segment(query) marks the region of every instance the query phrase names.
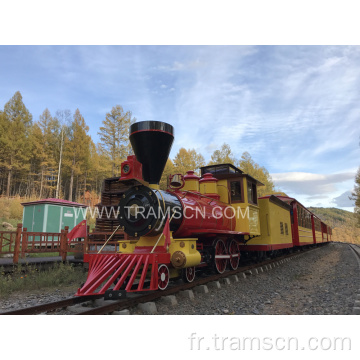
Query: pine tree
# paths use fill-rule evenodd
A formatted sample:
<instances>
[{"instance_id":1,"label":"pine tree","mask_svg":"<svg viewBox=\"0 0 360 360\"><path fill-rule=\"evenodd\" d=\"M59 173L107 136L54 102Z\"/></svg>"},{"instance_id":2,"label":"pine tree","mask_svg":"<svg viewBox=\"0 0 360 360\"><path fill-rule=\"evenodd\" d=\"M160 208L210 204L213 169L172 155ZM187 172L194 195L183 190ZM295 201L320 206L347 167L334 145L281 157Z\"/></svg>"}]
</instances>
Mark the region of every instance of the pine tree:
<instances>
[{"instance_id":1,"label":"pine tree","mask_svg":"<svg viewBox=\"0 0 360 360\"><path fill-rule=\"evenodd\" d=\"M66 137L64 144L64 164L65 170L69 177L69 186L68 199L72 201L75 194L79 192L79 176L83 175L89 157L90 147L90 142L91 138L88 134L89 128L86 123L78 108L74 114L68 137Z\"/></svg>"},{"instance_id":2,"label":"pine tree","mask_svg":"<svg viewBox=\"0 0 360 360\"><path fill-rule=\"evenodd\" d=\"M198 173L199 175L199 168L205 165L204 157L200 154L197 153L195 149L190 149L186 150L185 148L180 148L179 151L174 159L174 171L181 174L185 175L187 171L192 170Z\"/></svg>"},{"instance_id":3,"label":"pine tree","mask_svg":"<svg viewBox=\"0 0 360 360\"><path fill-rule=\"evenodd\" d=\"M258 188L258 195L259 197L276 193L275 187L271 177L268 171L265 167L262 167L253 160L248 152L244 152L239 163L239 168L247 174L251 176L261 182L265 185Z\"/></svg>"},{"instance_id":4,"label":"pine tree","mask_svg":"<svg viewBox=\"0 0 360 360\"><path fill-rule=\"evenodd\" d=\"M5 159L5 147L3 146L4 140L2 140L3 138L6 134L6 126L4 114L2 110L0 110L0 182L1 180L0 187L0 194L5 191L4 190L5 176L6 169L4 165Z\"/></svg>"},{"instance_id":5,"label":"pine tree","mask_svg":"<svg viewBox=\"0 0 360 360\"><path fill-rule=\"evenodd\" d=\"M58 132L58 121L52 117L49 110L46 108L40 117L38 122L34 124L33 135L37 138L36 143L36 149L33 154L40 160L39 168L40 174L40 185L39 196L41 199L44 195L48 196L52 196L53 191L55 190L57 170L56 167L56 147Z\"/></svg>"},{"instance_id":6,"label":"pine tree","mask_svg":"<svg viewBox=\"0 0 360 360\"><path fill-rule=\"evenodd\" d=\"M358 216L358 225L360 225L360 168L359 168L356 175L355 180L354 190L352 194L351 200L355 200L355 212Z\"/></svg>"},{"instance_id":7,"label":"pine tree","mask_svg":"<svg viewBox=\"0 0 360 360\"><path fill-rule=\"evenodd\" d=\"M32 195L38 195L41 199L43 196L44 172L44 160L46 156L45 150L43 145L44 141L44 137L40 127L38 123L34 123L29 139L31 144L31 151L30 170L30 174L33 185L32 191Z\"/></svg>"},{"instance_id":8,"label":"pine tree","mask_svg":"<svg viewBox=\"0 0 360 360\"><path fill-rule=\"evenodd\" d=\"M21 94L18 90L11 99L5 104L2 116L0 136L0 146L2 149L2 154L0 166L4 167L7 173L7 188L6 192L7 196L10 196L13 175L18 175L21 171L25 171L29 170L29 165L28 161L31 155L29 150L31 145L28 140L29 134L31 130L32 120L32 115L23 103Z\"/></svg>"},{"instance_id":9,"label":"pine tree","mask_svg":"<svg viewBox=\"0 0 360 360\"><path fill-rule=\"evenodd\" d=\"M235 164L236 160L232 153L230 146L228 144L224 143L221 148L220 150L215 150L211 156L211 160L208 165L227 164Z\"/></svg>"},{"instance_id":10,"label":"pine tree","mask_svg":"<svg viewBox=\"0 0 360 360\"><path fill-rule=\"evenodd\" d=\"M129 128L137 119L132 118L132 114L130 111L124 112L123 108L119 105L114 106L111 111L112 112L107 113L105 119L102 123L103 125L98 133L100 136L101 144L104 150L111 160L112 164L112 176L119 175L120 171L121 162L125 160L127 156L131 151L131 148L129 142Z\"/></svg>"},{"instance_id":11,"label":"pine tree","mask_svg":"<svg viewBox=\"0 0 360 360\"><path fill-rule=\"evenodd\" d=\"M91 140L90 147L90 164L88 178L88 189L96 193L100 193L101 191L103 180L106 178L111 177L112 174L111 169L111 161L102 148L100 144L95 145Z\"/></svg>"}]
</instances>

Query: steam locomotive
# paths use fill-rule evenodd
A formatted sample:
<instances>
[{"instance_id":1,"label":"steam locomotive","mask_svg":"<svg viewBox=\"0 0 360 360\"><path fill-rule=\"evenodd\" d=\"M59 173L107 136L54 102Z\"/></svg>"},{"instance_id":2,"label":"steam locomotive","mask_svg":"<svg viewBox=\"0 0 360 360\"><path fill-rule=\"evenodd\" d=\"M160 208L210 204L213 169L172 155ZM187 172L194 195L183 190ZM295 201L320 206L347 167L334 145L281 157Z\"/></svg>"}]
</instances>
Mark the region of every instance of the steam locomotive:
<instances>
[{"instance_id":1,"label":"steam locomotive","mask_svg":"<svg viewBox=\"0 0 360 360\"><path fill-rule=\"evenodd\" d=\"M127 160L122 163L120 182L128 188L120 200L118 222L121 229L136 240L119 240L119 252L112 254L87 254L86 259L89 263L88 279L77 292L77 296L105 294L105 298L115 299L122 297L128 292L134 292L166 289L171 278L182 277L185 282L193 282L197 269L210 270L221 274L228 268L234 270L238 268L241 256L252 256L260 259L301 247L327 242L331 240L331 229L295 199L285 196L270 195L258 198L257 189L262 183L231 164L221 164L202 167L200 177L192 171L182 174L176 174L169 177L167 191L160 190L159 183L174 140L174 129L170 124L156 121L135 122L130 128L130 141L135 155L128 156Z\"/></svg>"}]
</instances>

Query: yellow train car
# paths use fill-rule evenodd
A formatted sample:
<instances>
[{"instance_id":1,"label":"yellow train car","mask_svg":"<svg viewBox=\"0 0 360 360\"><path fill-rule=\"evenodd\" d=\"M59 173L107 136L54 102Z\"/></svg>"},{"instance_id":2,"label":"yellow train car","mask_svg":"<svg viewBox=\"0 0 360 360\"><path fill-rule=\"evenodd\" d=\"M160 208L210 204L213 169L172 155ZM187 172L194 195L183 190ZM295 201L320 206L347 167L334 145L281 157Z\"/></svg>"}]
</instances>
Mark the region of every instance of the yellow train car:
<instances>
[{"instance_id":1,"label":"yellow train car","mask_svg":"<svg viewBox=\"0 0 360 360\"><path fill-rule=\"evenodd\" d=\"M258 198L259 207L261 235L248 240L245 245L240 246L241 250L246 251L266 251L277 250L287 248L291 248L293 245L292 241L291 220L290 212L291 206L274 195Z\"/></svg>"}]
</instances>

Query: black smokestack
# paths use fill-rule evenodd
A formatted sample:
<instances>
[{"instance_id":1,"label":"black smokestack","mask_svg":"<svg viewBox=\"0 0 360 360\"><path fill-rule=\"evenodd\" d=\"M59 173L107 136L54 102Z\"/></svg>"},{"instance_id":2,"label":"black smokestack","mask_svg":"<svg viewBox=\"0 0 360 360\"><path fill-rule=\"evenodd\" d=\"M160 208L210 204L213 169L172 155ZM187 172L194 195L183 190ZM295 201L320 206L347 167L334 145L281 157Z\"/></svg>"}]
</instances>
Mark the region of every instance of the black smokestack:
<instances>
[{"instance_id":1,"label":"black smokestack","mask_svg":"<svg viewBox=\"0 0 360 360\"><path fill-rule=\"evenodd\" d=\"M172 125L163 122L155 121L144 121L142 122L136 122L130 126L130 141L136 157L139 162L142 163L143 179L151 184L159 184L167 160L171 149L174 138L174 130Z\"/></svg>"}]
</instances>

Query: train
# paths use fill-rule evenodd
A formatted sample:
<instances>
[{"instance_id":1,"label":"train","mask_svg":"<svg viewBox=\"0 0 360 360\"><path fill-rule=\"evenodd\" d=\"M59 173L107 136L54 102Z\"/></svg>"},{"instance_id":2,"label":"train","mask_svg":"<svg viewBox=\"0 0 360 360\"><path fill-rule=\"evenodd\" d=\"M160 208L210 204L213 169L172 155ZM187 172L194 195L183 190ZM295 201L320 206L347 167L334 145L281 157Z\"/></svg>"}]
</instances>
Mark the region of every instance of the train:
<instances>
[{"instance_id":1,"label":"train","mask_svg":"<svg viewBox=\"0 0 360 360\"><path fill-rule=\"evenodd\" d=\"M270 195L258 197L258 188L265 185L232 164L220 164L201 167L199 177L193 169L184 174L174 174L169 176L167 190L161 190L159 184L174 141L174 127L168 123L157 121L142 121L130 125L129 138L133 151L121 165L121 175L118 181L127 189L121 197L118 208L118 227L130 237L119 241L117 253L108 253L84 254L84 261L88 263L88 274L86 282L78 289L76 296L104 295L105 299L115 299L120 298L131 292L165 290L172 279L182 278L184 282L193 282L199 271L209 271L221 274L228 270L237 270L241 259L253 258L257 261L310 246L317 246L331 241L332 229L294 198L282 195Z\"/></svg>"}]
</instances>

